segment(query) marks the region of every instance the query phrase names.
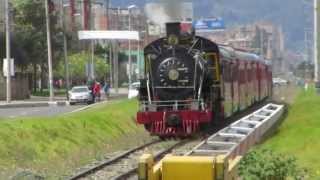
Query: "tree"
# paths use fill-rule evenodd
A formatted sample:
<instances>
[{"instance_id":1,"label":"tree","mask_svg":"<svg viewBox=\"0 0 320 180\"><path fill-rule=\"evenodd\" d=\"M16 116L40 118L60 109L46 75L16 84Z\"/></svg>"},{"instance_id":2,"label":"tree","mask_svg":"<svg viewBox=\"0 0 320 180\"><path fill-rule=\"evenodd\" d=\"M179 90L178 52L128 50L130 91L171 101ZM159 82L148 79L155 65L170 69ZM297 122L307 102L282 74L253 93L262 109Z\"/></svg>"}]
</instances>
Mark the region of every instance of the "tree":
<instances>
[{"instance_id":1,"label":"tree","mask_svg":"<svg viewBox=\"0 0 320 180\"><path fill-rule=\"evenodd\" d=\"M294 71L294 73L296 77L307 78L312 79L314 75L314 65L309 62L303 61L305 62L300 63L296 68Z\"/></svg>"},{"instance_id":2,"label":"tree","mask_svg":"<svg viewBox=\"0 0 320 180\"><path fill-rule=\"evenodd\" d=\"M25 50L21 47L21 45L17 40L17 38L11 38L11 55L13 59L14 57L15 63L15 64L23 73L26 68L28 64L27 60L25 59L27 58ZM3 63L2 59L6 58L6 54L5 35L4 33L0 33L0 67L2 67L2 63ZM1 72L2 70L2 69L0 70Z\"/></svg>"},{"instance_id":3,"label":"tree","mask_svg":"<svg viewBox=\"0 0 320 180\"><path fill-rule=\"evenodd\" d=\"M25 65L30 65L33 73L34 91L36 86L37 73L40 66L41 72L40 76L42 84L46 85L45 80L47 69L47 46L46 33L45 10L44 1L24 0L13 0L12 4L14 11L13 15L15 24L15 35L19 41L21 47L24 51L26 55L25 60L28 63ZM62 44L58 34L59 30L56 26L52 25L52 41L53 49L57 50L53 55L53 60L59 59L62 47ZM57 17L55 14L51 14L51 24L57 24ZM53 65L57 65L59 61L53 61Z\"/></svg>"},{"instance_id":4,"label":"tree","mask_svg":"<svg viewBox=\"0 0 320 180\"><path fill-rule=\"evenodd\" d=\"M74 84L78 84L82 83L82 84L87 80L86 71L86 65L91 59L91 54L87 53L84 51L80 53L75 53L69 56L68 55L69 69L70 77L74 83ZM103 58L97 56L96 55L94 59L95 65L95 69L96 79L101 81L104 80L105 76L109 69L108 66ZM61 61L60 62L57 69L56 67L55 76L58 77L63 78L64 76L64 63L65 62Z\"/></svg>"}]
</instances>

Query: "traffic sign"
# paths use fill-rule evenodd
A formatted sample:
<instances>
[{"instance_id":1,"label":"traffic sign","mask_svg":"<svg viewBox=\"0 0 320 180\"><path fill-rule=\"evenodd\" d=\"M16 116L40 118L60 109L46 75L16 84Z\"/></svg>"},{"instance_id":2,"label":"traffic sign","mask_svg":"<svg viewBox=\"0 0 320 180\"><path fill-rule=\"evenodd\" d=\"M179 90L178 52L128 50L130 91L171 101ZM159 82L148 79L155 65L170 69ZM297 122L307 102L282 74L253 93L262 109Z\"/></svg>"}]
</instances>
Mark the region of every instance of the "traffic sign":
<instances>
[{"instance_id":1,"label":"traffic sign","mask_svg":"<svg viewBox=\"0 0 320 180\"><path fill-rule=\"evenodd\" d=\"M8 75L8 71L6 70L8 70L7 66L8 68L8 62L6 58L3 60L3 74L6 78ZM11 76L14 76L15 75L14 60L15 59L10 59L10 72Z\"/></svg>"}]
</instances>

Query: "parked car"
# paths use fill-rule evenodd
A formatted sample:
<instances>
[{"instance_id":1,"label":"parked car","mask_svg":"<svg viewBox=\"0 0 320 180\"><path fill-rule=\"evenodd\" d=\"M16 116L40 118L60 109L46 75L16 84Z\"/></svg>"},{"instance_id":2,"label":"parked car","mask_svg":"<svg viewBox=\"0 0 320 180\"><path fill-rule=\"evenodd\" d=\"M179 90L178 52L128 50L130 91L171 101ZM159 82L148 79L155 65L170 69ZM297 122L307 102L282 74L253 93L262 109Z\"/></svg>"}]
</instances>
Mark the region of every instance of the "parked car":
<instances>
[{"instance_id":1,"label":"parked car","mask_svg":"<svg viewBox=\"0 0 320 180\"><path fill-rule=\"evenodd\" d=\"M94 102L93 98L92 93L87 86L76 86L72 88L73 89L69 91L69 101L70 105L73 105L77 103L85 103L90 104Z\"/></svg>"},{"instance_id":2,"label":"parked car","mask_svg":"<svg viewBox=\"0 0 320 180\"><path fill-rule=\"evenodd\" d=\"M280 86L287 85L290 83L286 80L281 78L276 77L278 78L273 78L273 85L276 86Z\"/></svg>"},{"instance_id":3,"label":"parked car","mask_svg":"<svg viewBox=\"0 0 320 180\"><path fill-rule=\"evenodd\" d=\"M134 83L133 84L132 82L131 87L129 87L128 95L128 99L130 99L134 98L138 96L139 92L138 90L140 86L140 82L136 82Z\"/></svg>"}]
</instances>

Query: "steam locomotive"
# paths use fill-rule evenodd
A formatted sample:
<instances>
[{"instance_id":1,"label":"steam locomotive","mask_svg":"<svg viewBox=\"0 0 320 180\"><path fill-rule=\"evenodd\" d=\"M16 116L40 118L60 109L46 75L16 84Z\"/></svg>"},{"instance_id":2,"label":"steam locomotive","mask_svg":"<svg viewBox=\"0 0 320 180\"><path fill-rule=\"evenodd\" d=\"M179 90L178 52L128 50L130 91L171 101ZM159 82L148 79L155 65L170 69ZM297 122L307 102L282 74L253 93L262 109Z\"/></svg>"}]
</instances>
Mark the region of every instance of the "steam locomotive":
<instances>
[{"instance_id":1,"label":"steam locomotive","mask_svg":"<svg viewBox=\"0 0 320 180\"><path fill-rule=\"evenodd\" d=\"M144 125L146 129L153 135L162 137L173 136L188 136L196 133L207 127L216 124L213 122L220 122L238 112L244 110L255 103L263 100L272 94L272 74L270 65L263 59L257 55L217 44L203 37L197 36L192 32L183 32L180 23L167 23L167 36L156 40L146 46L144 50L145 64L145 68L144 77L141 81L139 92L139 110L137 113L137 122Z\"/></svg>"}]
</instances>

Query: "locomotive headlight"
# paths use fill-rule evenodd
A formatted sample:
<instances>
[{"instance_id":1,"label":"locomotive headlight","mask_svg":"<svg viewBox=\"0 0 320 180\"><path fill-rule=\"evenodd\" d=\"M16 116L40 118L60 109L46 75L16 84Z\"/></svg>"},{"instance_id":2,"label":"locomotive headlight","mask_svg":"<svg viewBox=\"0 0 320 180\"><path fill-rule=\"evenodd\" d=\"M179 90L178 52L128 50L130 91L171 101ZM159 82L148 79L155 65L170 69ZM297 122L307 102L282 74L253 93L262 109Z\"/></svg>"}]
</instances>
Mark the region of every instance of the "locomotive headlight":
<instances>
[{"instance_id":1,"label":"locomotive headlight","mask_svg":"<svg viewBox=\"0 0 320 180\"><path fill-rule=\"evenodd\" d=\"M176 69L172 69L170 70L168 75L170 80L175 81L179 79L179 73Z\"/></svg>"},{"instance_id":2,"label":"locomotive headlight","mask_svg":"<svg viewBox=\"0 0 320 180\"><path fill-rule=\"evenodd\" d=\"M176 45L179 44L179 39L175 34L174 36L173 34L169 36L168 39L168 44L172 45Z\"/></svg>"}]
</instances>

